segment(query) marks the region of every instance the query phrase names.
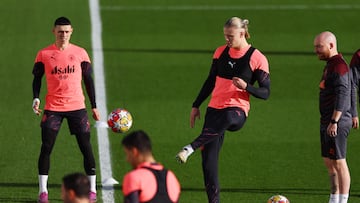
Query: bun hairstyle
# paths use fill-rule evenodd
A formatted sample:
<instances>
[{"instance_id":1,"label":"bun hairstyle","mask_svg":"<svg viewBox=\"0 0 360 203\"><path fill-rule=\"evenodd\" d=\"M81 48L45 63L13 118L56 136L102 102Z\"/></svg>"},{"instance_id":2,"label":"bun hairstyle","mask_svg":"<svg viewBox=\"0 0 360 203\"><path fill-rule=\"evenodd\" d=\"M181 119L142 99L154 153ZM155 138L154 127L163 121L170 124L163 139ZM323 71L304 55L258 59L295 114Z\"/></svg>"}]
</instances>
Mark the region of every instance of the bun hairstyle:
<instances>
[{"instance_id":1,"label":"bun hairstyle","mask_svg":"<svg viewBox=\"0 0 360 203\"><path fill-rule=\"evenodd\" d=\"M233 27L241 29L244 29L245 33L245 38L248 39L250 38L250 33L249 35L248 28L249 20L247 19L242 19L238 17L233 17L229 19L225 22L225 23L224 27L228 28Z\"/></svg>"}]
</instances>

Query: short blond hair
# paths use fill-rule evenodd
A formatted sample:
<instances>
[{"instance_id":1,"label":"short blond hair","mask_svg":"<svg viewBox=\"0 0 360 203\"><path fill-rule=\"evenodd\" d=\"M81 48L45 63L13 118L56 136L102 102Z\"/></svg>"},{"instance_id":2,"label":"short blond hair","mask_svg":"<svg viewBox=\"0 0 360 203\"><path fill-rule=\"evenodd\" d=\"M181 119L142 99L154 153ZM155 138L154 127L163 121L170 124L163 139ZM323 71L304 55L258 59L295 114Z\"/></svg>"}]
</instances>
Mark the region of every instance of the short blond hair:
<instances>
[{"instance_id":1,"label":"short blond hair","mask_svg":"<svg viewBox=\"0 0 360 203\"><path fill-rule=\"evenodd\" d=\"M246 39L250 38L250 35L248 29L249 20L247 19L242 19L238 17L232 17L226 21L224 25L225 28L236 27L234 28L244 29L245 33L245 37Z\"/></svg>"}]
</instances>

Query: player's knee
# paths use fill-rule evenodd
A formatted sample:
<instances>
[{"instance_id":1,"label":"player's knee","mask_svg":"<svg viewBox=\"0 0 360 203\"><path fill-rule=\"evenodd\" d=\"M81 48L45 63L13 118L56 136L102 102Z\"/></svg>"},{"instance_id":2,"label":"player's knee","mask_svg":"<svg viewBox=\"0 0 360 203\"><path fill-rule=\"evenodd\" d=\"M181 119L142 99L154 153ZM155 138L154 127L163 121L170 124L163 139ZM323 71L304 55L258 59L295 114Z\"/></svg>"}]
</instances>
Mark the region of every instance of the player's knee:
<instances>
[{"instance_id":1,"label":"player's knee","mask_svg":"<svg viewBox=\"0 0 360 203\"><path fill-rule=\"evenodd\" d=\"M50 143L42 143L41 152L43 155L50 155L52 151L53 147L54 146Z\"/></svg>"},{"instance_id":2,"label":"player's knee","mask_svg":"<svg viewBox=\"0 0 360 203\"><path fill-rule=\"evenodd\" d=\"M346 159L337 159L339 160L334 160L333 163L333 165L336 171L339 172L346 170L348 170L348 168L347 164Z\"/></svg>"}]
</instances>

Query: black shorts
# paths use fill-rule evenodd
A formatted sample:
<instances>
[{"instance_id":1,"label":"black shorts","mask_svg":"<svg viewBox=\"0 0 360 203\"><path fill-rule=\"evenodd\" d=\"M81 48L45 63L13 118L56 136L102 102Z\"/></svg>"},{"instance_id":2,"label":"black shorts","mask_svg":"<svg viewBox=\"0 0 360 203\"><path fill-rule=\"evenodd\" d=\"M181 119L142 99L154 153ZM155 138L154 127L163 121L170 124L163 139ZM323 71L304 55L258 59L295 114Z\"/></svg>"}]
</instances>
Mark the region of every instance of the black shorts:
<instances>
[{"instance_id":1,"label":"black shorts","mask_svg":"<svg viewBox=\"0 0 360 203\"><path fill-rule=\"evenodd\" d=\"M69 129L71 134L86 133L90 132L90 124L87 113L86 109L81 109L79 110L63 112L57 112L53 111L45 110L42 118L41 125L42 128L49 128L55 131L59 131L60 128L63 120L65 117L67 120Z\"/></svg>"},{"instance_id":2,"label":"black shorts","mask_svg":"<svg viewBox=\"0 0 360 203\"><path fill-rule=\"evenodd\" d=\"M246 116L244 111L242 109L235 107L231 107L223 109L217 109L209 107L207 109L203 130L203 133L207 131L213 131L211 132L206 132L208 133L223 134L226 130L231 131L236 131L242 128L246 120Z\"/></svg>"},{"instance_id":3,"label":"black shorts","mask_svg":"<svg viewBox=\"0 0 360 203\"><path fill-rule=\"evenodd\" d=\"M320 131L321 149L321 153L322 157L326 157L331 159L333 160L344 159L346 158L347 144L347 138L351 129L348 127L338 127L337 132L337 136L333 137L330 137L327 133L327 126L325 125L320 127Z\"/></svg>"}]
</instances>

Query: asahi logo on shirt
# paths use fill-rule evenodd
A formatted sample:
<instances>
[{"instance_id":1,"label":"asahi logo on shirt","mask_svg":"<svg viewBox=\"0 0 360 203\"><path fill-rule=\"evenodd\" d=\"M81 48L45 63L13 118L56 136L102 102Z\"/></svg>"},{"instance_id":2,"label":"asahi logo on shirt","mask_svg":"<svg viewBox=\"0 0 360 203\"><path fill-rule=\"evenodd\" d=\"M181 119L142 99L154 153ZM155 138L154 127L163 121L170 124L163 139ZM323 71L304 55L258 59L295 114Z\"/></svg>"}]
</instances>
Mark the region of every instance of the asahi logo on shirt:
<instances>
[{"instance_id":1,"label":"asahi logo on shirt","mask_svg":"<svg viewBox=\"0 0 360 203\"><path fill-rule=\"evenodd\" d=\"M67 67L63 68L56 66L54 68L51 72L51 74L59 74L57 75L64 74L68 74L73 73L75 72L75 68L74 64L73 66L68 65Z\"/></svg>"},{"instance_id":2,"label":"asahi logo on shirt","mask_svg":"<svg viewBox=\"0 0 360 203\"><path fill-rule=\"evenodd\" d=\"M68 78L69 74L71 74L75 72L75 68L73 64L73 66L69 66L69 64L67 67L63 68L56 66L54 68L51 72L52 75L58 75L58 79L60 80L64 80Z\"/></svg>"}]
</instances>

